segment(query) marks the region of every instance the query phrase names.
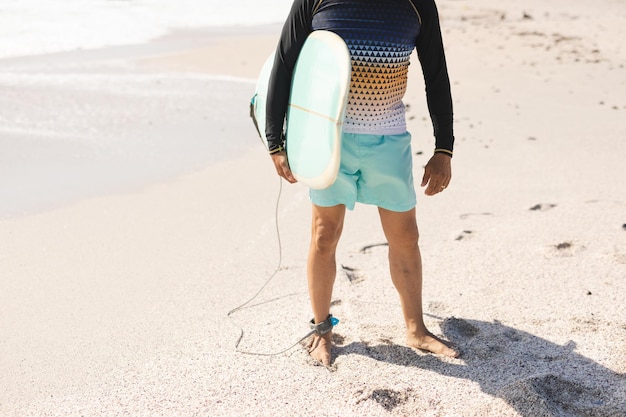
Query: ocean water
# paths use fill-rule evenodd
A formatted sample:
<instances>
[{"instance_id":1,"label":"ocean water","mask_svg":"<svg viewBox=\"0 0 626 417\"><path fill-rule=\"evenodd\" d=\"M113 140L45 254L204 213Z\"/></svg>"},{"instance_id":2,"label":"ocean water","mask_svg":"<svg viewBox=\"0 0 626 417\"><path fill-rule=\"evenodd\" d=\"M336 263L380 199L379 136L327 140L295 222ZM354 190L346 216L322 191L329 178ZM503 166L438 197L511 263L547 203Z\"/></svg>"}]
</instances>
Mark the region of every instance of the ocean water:
<instances>
[{"instance_id":1,"label":"ocean water","mask_svg":"<svg viewBox=\"0 0 626 417\"><path fill-rule=\"evenodd\" d=\"M251 25L280 22L286 17L292 0L68 0L0 0L0 58L64 51L143 42L167 33L170 29L233 25Z\"/></svg>"},{"instance_id":2,"label":"ocean water","mask_svg":"<svg viewBox=\"0 0 626 417\"><path fill-rule=\"evenodd\" d=\"M85 198L137 189L153 183L163 181L256 148L264 156L263 146L248 116L248 105L254 90L254 80L239 79L228 74L175 73L156 70L136 71L102 57L101 53L44 55L48 53L95 49L100 47L139 44L166 34L171 30L240 25L248 26L281 22L286 17L292 0L31 0L0 0L0 218L36 212Z\"/></svg>"},{"instance_id":3,"label":"ocean water","mask_svg":"<svg viewBox=\"0 0 626 417\"><path fill-rule=\"evenodd\" d=\"M265 156L265 151L248 115L248 104L254 88L251 83L222 80L204 74L98 72L86 67L80 73L68 72L0 75L0 219L42 211L86 198L137 190L147 185L165 181L223 160L236 157L241 152L258 151L260 157Z\"/></svg>"}]
</instances>

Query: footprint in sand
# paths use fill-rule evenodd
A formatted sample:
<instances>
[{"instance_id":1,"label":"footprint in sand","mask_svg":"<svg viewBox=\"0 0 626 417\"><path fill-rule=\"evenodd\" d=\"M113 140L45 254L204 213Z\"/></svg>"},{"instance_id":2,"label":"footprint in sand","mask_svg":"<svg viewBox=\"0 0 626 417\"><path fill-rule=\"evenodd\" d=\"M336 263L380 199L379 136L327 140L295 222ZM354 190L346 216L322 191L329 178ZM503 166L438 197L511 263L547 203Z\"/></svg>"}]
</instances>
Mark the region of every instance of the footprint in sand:
<instances>
[{"instance_id":1,"label":"footprint in sand","mask_svg":"<svg viewBox=\"0 0 626 417\"><path fill-rule=\"evenodd\" d=\"M603 323L600 320L592 318L583 318L578 317L570 319L571 325L571 333L592 334L598 332L601 326L604 327L609 327L612 325Z\"/></svg>"},{"instance_id":2,"label":"footprint in sand","mask_svg":"<svg viewBox=\"0 0 626 417\"><path fill-rule=\"evenodd\" d=\"M574 243L569 241L565 241L560 243L552 245L548 248L548 255L558 257L571 257L577 254L586 249L586 247L581 245L577 245Z\"/></svg>"},{"instance_id":3,"label":"footprint in sand","mask_svg":"<svg viewBox=\"0 0 626 417\"><path fill-rule=\"evenodd\" d=\"M342 264L341 268L346 277L351 284L356 284L361 282L365 279L358 269L347 266Z\"/></svg>"},{"instance_id":4,"label":"footprint in sand","mask_svg":"<svg viewBox=\"0 0 626 417\"><path fill-rule=\"evenodd\" d=\"M464 230L462 233L455 238L456 241L465 240L471 237L473 237L472 236L474 232L470 230Z\"/></svg>"},{"instance_id":5,"label":"footprint in sand","mask_svg":"<svg viewBox=\"0 0 626 417\"><path fill-rule=\"evenodd\" d=\"M546 211L556 207L558 206L555 204L537 204L528 209L531 211Z\"/></svg>"},{"instance_id":6,"label":"footprint in sand","mask_svg":"<svg viewBox=\"0 0 626 417\"><path fill-rule=\"evenodd\" d=\"M356 391L354 395L356 398L356 405L366 401L374 401L388 412L392 412L396 408L406 403L414 394L413 389L409 388L401 391L384 388L378 388L368 392L363 389Z\"/></svg>"},{"instance_id":7,"label":"footprint in sand","mask_svg":"<svg viewBox=\"0 0 626 417\"><path fill-rule=\"evenodd\" d=\"M364 246L360 249L360 253L366 254L370 252L372 250L371 249L379 247L388 247L388 243L385 242L383 243L372 244Z\"/></svg>"},{"instance_id":8,"label":"footprint in sand","mask_svg":"<svg viewBox=\"0 0 626 417\"><path fill-rule=\"evenodd\" d=\"M389 389L376 389L371 393L370 398L377 403L387 411L390 412L397 407L407 402L413 392L410 388L403 391L397 391Z\"/></svg>"}]
</instances>

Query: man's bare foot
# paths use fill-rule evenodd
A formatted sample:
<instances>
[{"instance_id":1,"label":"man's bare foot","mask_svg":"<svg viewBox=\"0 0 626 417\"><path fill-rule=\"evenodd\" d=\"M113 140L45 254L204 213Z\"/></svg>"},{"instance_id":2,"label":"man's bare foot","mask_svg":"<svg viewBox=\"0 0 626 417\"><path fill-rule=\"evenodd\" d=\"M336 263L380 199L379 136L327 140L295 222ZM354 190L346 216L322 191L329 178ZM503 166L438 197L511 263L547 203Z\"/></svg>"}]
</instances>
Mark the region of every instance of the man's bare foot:
<instances>
[{"instance_id":1,"label":"man's bare foot","mask_svg":"<svg viewBox=\"0 0 626 417\"><path fill-rule=\"evenodd\" d=\"M309 346L309 353L311 357L325 366L328 367L330 366L331 354L331 332L328 332L321 336L314 334Z\"/></svg>"},{"instance_id":2,"label":"man's bare foot","mask_svg":"<svg viewBox=\"0 0 626 417\"><path fill-rule=\"evenodd\" d=\"M452 348L449 342L442 340L429 332L424 336L418 337L410 333L407 333L407 342L408 346L414 348L436 354L442 355L447 357L456 358L460 355L458 351Z\"/></svg>"}]
</instances>

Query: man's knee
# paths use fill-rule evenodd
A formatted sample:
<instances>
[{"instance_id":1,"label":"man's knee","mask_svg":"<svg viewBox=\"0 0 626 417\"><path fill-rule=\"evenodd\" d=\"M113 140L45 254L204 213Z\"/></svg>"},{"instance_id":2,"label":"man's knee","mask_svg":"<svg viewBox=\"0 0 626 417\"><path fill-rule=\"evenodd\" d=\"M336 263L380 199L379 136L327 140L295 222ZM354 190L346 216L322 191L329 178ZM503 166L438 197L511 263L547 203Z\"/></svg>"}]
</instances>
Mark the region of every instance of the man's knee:
<instances>
[{"instance_id":1,"label":"man's knee","mask_svg":"<svg viewBox=\"0 0 626 417\"><path fill-rule=\"evenodd\" d=\"M387 233L387 237L390 247L401 249L413 249L418 247L419 233L416 223L412 222L406 222L399 227L395 227Z\"/></svg>"},{"instance_id":2,"label":"man's knee","mask_svg":"<svg viewBox=\"0 0 626 417\"><path fill-rule=\"evenodd\" d=\"M311 244L312 248L319 252L324 252L333 253L336 247L342 232L344 216L345 216L345 206L341 205L330 207L321 207L313 205L312 229L311 234Z\"/></svg>"},{"instance_id":3,"label":"man's knee","mask_svg":"<svg viewBox=\"0 0 626 417\"><path fill-rule=\"evenodd\" d=\"M389 239L389 245L393 247L399 248L412 249L418 248L419 234L417 230L406 229L406 230L394 236Z\"/></svg>"},{"instance_id":4,"label":"man's knee","mask_svg":"<svg viewBox=\"0 0 626 417\"><path fill-rule=\"evenodd\" d=\"M379 209L381 219L383 228L390 247L405 248L414 248L418 246L419 234L417 223L415 216L415 209L403 213L394 212L383 209Z\"/></svg>"},{"instance_id":5,"label":"man's knee","mask_svg":"<svg viewBox=\"0 0 626 417\"><path fill-rule=\"evenodd\" d=\"M316 219L313 224L312 237L312 245L314 245L315 249L322 252L334 251L340 238L342 230L342 222L331 221L323 219Z\"/></svg>"}]
</instances>

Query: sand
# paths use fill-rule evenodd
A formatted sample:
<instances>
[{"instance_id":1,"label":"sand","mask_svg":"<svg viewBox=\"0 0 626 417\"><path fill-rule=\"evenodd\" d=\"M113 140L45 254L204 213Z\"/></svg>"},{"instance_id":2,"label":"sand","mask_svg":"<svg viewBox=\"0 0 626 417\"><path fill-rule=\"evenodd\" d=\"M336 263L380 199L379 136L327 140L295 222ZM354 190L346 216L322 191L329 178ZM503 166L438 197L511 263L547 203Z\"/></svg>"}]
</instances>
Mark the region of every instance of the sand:
<instances>
[{"instance_id":1,"label":"sand","mask_svg":"<svg viewBox=\"0 0 626 417\"><path fill-rule=\"evenodd\" d=\"M155 150L147 140L136 140L131 151L121 142L108 142L103 152L119 169L114 182L98 183L112 164L92 172L94 143L83 152L41 150L42 141L20 142L16 152L5 129L0 131L3 159L0 202L4 207L0 231L0 416L17 416L622 416L626 413L626 187L624 166L626 125L626 11L619 0L575 4L565 1L500 2L447 0L439 3L455 101L456 141L452 184L442 195L417 199L424 267L424 302L428 327L461 347L460 359L439 358L406 348L399 304L387 271L386 249L375 208L360 205L348 215L338 254L338 272L332 311L338 319L332 368L313 366L301 345L275 356L247 355L234 350L241 331L240 349L263 353L279 352L307 334L310 315L305 276L310 208L305 187L283 185L277 214L282 252L277 241L275 207L280 184L249 120L246 101L258 69L278 38L277 27L180 32L150 44L0 62L0 73L39 78L26 92L50 97L66 88L69 103L80 98L172 127L180 126L182 151L164 136ZM420 179L433 145L419 68L415 59L406 101L415 157L415 176ZM141 112L148 102L135 100L147 80L172 83L157 92L189 110L172 119L168 107ZM36 188L20 170L44 159L53 167L71 166L76 182L66 186L53 168L46 187ZM128 88L118 92L119 84L80 90L57 85L75 73L121 75ZM151 137L154 131L133 121L113 126L114 117L97 112L84 124L105 129L108 123L127 140ZM199 114L192 109L205 103L203 86L211 91L216 82L226 90L215 109ZM3 110L27 120L39 120L36 105L14 109L4 94ZM281 253L280 269L256 300L228 318L227 313L253 296L275 271ZM237 121L214 130L219 108ZM119 148L132 157L126 165L114 158ZM33 191L10 194L23 179ZM225 150L225 139L239 138L233 147ZM234 51L245 53L245 59L215 59L235 56ZM169 152L178 152L172 163L164 164ZM21 157L17 162L6 155L11 150ZM201 97L177 96L199 90ZM212 123L195 124L202 115Z\"/></svg>"}]
</instances>

